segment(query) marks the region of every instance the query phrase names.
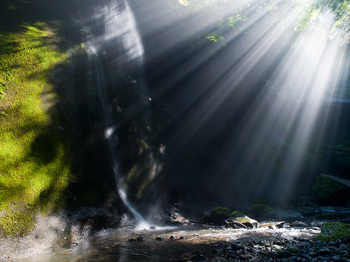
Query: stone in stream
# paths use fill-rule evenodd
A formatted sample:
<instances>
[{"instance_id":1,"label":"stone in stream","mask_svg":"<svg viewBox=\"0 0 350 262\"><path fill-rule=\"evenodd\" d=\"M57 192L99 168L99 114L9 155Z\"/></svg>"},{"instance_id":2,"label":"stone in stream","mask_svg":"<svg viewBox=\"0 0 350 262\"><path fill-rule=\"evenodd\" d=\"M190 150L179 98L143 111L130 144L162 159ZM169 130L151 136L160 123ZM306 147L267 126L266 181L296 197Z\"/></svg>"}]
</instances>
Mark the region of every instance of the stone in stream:
<instances>
[{"instance_id":1,"label":"stone in stream","mask_svg":"<svg viewBox=\"0 0 350 262\"><path fill-rule=\"evenodd\" d=\"M290 222L290 227L297 227L306 228L308 225L305 223L301 221L295 221L291 223Z\"/></svg>"},{"instance_id":2,"label":"stone in stream","mask_svg":"<svg viewBox=\"0 0 350 262\"><path fill-rule=\"evenodd\" d=\"M277 222L274 222L262 223L258 225L259 228L266 227L270 228L271 229L282 228L284 226L285 222L286 221L281 221Z\"/></svg>"},{"instance_id":3,"label":"stone in stream","mask_svg":"<svg viewBox=\"0 0 350 262\"><path fill-rule=\"evenodd\" d=\"M226 223L232 226L240 228L257 228L258 226L258 222L255 220L250 218L241 212L237 211L235 211L231 213L231 217L225 220Z\"/></svg>"}]
</instances>

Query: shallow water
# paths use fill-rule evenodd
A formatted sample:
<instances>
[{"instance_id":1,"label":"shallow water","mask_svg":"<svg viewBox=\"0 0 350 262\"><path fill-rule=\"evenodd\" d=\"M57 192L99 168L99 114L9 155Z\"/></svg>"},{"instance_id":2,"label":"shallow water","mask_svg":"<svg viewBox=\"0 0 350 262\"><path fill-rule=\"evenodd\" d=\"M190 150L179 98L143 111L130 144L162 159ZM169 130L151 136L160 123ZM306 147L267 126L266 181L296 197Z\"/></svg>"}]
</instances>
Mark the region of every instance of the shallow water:
<instances>
[{"instance_id":1,"label":"shallow water","mask_svg":"<svg viewBox=\"0 0 350 262\"><path fill-rule=\"evenodd\" d=\"M198 227L188 226L189 227L165 228L154 230L131 230L127 229L117 231L113 234L95 237L81 242L73 244L68 248L55 250L47 254L39 255L23 261L29 262L34 261L44 262L49 261L68 261L72 262L85 261L182 261L185 259L190 259L195 253L199 252L211 254L214 248L222 246L238 241L272 241L281 238L289 239L295 237L311 238L319 233L319 229L315 228L301 229L286 228L278 229L260 228L252 230L240 229L215 228L203 226Z\"/></svg>"}]
</instances>

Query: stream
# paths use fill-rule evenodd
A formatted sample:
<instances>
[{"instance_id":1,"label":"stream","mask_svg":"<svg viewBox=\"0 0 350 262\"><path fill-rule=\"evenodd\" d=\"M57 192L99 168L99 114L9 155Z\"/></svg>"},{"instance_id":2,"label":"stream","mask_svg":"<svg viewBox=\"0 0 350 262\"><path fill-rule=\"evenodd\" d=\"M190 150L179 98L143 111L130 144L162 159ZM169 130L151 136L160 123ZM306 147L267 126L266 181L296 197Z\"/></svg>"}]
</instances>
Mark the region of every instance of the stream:
<instances>
[{"instance_id":1,"label":"stream","mask_svg":"<svg viewBox=\"0 0 350 262\"><path fill-rule=\"evenodd\" d=\"M112 233L99 235L83 241L79 244L73 243L70 247L58 249L48 254L38 255L25 261L114 261L224 261L235 258L242 260L247 260L243 258L251 258L248 260L266 261L270 258L266 253L276 250L278 251L286 247L295 240L302 241L311 241L320 231L318 227L302 228L296 228L286 227L277 229L261 228L248 230L246 229L236 229L203 225L191 226L170 227L151 229L136 230L128 229L119 229Z\"/></svg>"}]
</instances>

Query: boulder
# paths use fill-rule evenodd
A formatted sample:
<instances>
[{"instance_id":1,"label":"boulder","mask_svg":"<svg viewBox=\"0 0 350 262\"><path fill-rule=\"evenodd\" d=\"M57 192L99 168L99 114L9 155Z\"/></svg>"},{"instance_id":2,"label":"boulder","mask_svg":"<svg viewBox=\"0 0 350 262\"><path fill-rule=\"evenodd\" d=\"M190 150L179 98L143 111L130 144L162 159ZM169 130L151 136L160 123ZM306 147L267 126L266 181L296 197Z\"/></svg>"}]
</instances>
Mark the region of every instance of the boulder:
<instances>
[{"instance_id":1,"label":"boulder","mask_svg":"<svg viewBox=\"0 0 350 262\"><path fill-rule=\"evenodd\" d=\"M328 242L332 241L336 241L340 239L350 239L350 224L348 224L337 222L329 222L322 225L321 229L321 233L315 238L318 240Z\"/></svg>"},{"instance_id":2,"label":"boulder","mask_svg":"<svg viewBox=\"0 0 350 262\"><path fill-rule=\"evenodd\" d=\"M317 204L323 205L346 206L350 206L350 181L345 179L330 175L324 174L320 174L322 175L317 176L312 188L312 196L314 200Z\"/></svg>"},{"instance_id":3,"label":"boulder","mask_svg":"<svg viewBox=\"0 0 350 262\"><path fill-rule=\"evenodd\" d=\"M208 222L221 225L224 224L225 219L230 215L231 210L225 207L214 207L210 212L209 217L208 215L205 219L206 222Z\"/></svg>"},{"instance_id":4,"label":"boulder","mask_svg":"<svg viewBox=\"0 0 350 262\"><path fill-rule=\"evenodd\" d=\"M232 212L230 217L225 220L225 222L231 226L238 228L257 228L259 224L256 220L250 218L243 213L238 211L233 211L235 212Z\"/></svg>"},{"instance_id":5,"label":"boulder","mask_svg":"<svg viewBox=\"0 0 350 262\"><path fill-rule=\"evenodd\" d=\"M268 206L263 204L257 204L253 205L249 212L253 217L265 219L269 218L273 218L274 217L274 213L272 209Z\"/></svg>"}]
</instances>

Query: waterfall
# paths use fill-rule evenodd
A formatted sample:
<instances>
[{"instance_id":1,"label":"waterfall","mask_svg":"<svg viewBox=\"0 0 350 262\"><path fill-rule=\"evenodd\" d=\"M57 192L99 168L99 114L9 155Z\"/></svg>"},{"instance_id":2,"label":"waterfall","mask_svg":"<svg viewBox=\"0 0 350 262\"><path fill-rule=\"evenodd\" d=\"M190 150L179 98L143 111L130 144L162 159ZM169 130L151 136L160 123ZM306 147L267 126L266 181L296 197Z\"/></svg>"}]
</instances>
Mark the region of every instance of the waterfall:
<instances>
[{"instance_id":1,"label":"waterfall","mask_svg":"<svg viewBox=\"0 0 350 262\"><path fill-rule=\"evenodd\" d=\"M133 13L126 0L113 0L108 3L95 8L92 17L86 18L82 17L82 25L86 40L85 47L86 45L89 61L90 75L97 91L103 118L104 132L104 136L107 142L111 161L115 176L117 189L120 198L139 224L137 228L148 228L149 226L145 219L129 201L125 184L121 177L116 154L116 149L119 137L116 133L119 124L113 119L107 89L107 83L102 64L101 58L108 56L107 60L116 70L120 70L124 74L129 74L128 70L132 68L142 72L143 62L143 48ZM147 88L141 79L140 83L141 93L146 94ZM140 80L131 79L136 82Z\"/></svg>"}]
</instances>

